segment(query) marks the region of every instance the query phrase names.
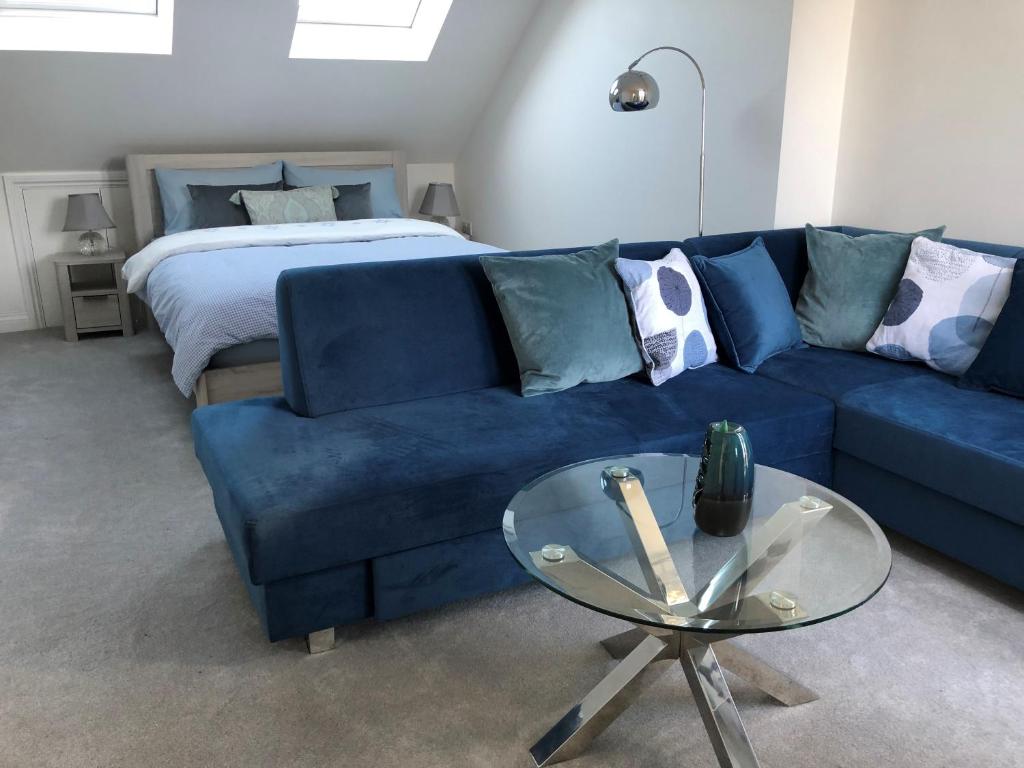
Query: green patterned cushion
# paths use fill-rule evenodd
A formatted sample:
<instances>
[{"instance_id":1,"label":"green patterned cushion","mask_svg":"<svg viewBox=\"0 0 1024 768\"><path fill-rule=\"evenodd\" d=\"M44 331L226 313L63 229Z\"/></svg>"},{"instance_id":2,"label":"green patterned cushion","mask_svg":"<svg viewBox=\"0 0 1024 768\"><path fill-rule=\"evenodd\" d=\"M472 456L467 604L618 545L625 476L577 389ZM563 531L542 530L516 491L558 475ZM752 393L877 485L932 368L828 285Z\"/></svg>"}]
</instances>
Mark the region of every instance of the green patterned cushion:
<instances>
[{"instance_id":1,"label":"green patterned cushion","mask_svg":"<svg viewBox=\"0 0 1024 768\"><path fill-rule=\"evenodd\" d=\"M325 185L299 188L286 191L265 191L241 190L230 198L235 204L244 203L253 225L299 223L337 220L333 198L339 194L334 187Z\"/></svg>"}]
</instances>

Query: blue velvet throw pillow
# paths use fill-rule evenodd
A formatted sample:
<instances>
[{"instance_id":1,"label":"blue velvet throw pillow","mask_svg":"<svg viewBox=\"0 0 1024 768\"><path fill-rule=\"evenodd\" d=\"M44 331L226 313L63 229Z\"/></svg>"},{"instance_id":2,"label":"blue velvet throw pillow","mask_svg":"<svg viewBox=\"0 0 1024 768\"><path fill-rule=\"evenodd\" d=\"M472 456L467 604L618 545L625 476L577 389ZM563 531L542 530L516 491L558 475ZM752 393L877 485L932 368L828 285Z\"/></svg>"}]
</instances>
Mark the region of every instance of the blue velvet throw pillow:
<instances>
[{"instance_id":1,"label":"blue velvet throw pillow","mask_svg":"<svg viewBox=\"0 0 1024 768\"><path fill-rule=\"evenodd\" d=\"M1024 343L1021 338L1024 333L1024 260L1018 260L1014 266L1008 297L986 341L975 360L959 381L966 388L989 390L1024 398Z\"/></svg>"},{"instance_id":2,"label":"blue velvet throw pillow","mask_svg":"<svg viewBox=\"0 0 1024 768\"><path fill-rule=\"evenodd\" d=\"M640 371L643 366L639 349L633 337L627 302L614 266L618 253L618 240L575 253L528 256L483 255L480 262L491 285L507 329L519 365L523 396L529 396L561 391L583 383L614 381Z\"/></svg>"},{"instance_id":3,"label":"blue velvet throw pillow","mask_svg":"<svg viewBox=\"0 0 1024 768\"><path fill-rule=\"evenodd\" d=\"M735 253L711 258L695 254L690 259L704 291L712 327L718 339L720 354L734 366L752 374L763 361L780 352L803 346L801 330L786 287L762 240L759 236L746 248Z\"/></svg>"}]
</instances>

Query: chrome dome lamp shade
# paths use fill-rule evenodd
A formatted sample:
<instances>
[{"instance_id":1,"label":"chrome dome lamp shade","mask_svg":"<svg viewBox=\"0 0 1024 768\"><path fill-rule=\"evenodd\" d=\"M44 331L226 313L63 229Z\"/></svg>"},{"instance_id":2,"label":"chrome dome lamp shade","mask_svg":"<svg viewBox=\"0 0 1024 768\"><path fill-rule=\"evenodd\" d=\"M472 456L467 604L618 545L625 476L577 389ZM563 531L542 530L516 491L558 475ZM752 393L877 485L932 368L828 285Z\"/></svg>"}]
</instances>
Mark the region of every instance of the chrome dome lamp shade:
<instances>
[{"instance_id":1,"label":"chrome dome lamp shade","mask_svg":"<svg viewBox=\"0 0 1024 768\"><path fill-rule=\"evenodd\" d=\"M699 77L701 90L700 143L698 198L698 236L703 235L704 161L706 110L706 85L704 75L699 65L692 55L682 49L672 46L659 46L646 52L630 64L627 70L616 78L609 91L609 105L615 112L637 112L655 108L660 101L660 92L656 81L650 74L635 68L643 59L653 52L667 50L676 52L686 57L694 66Z\"/></svg>"},{"instance_id":2,"label":"chrome dome lamp shade","mask_svg":"<svg viewBox=\"0 0 1024 768\"><path fill-rule=\"evenodd\" d=\"M612 84L609 94L609 103L612 109L617 112L628 112L641 111L653 108L658 105L660 94L658 84L649 73L640 70L630 69L621 74Z\"/></svg>"}]
</instances>

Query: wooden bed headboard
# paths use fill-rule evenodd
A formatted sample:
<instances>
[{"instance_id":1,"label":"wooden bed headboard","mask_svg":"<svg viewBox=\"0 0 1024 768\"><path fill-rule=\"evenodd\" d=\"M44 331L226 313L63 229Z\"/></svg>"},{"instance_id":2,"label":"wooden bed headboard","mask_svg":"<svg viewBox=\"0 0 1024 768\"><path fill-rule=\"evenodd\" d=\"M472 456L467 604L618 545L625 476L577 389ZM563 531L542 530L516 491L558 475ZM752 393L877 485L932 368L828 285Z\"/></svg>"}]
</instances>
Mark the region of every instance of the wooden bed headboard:
<instances>
[{"instance_id":1,"label":"wooden bed headboard","mask_svg":"<svg viewBox=\"0 0 1024 768\"><path fill-rule=\"evenodd\" d=\"M404 214L408 213L406 164L403 151L382 150L377 151L227 153L213 154L156 154L127 156L126 163L137 245L141 248L163 233L162 209L153 169L158 168L191 169L216 169L243 168L283 160L306 166L362 169L380 167L394 167L397 192Z\"/></svg>"}]
</instances>

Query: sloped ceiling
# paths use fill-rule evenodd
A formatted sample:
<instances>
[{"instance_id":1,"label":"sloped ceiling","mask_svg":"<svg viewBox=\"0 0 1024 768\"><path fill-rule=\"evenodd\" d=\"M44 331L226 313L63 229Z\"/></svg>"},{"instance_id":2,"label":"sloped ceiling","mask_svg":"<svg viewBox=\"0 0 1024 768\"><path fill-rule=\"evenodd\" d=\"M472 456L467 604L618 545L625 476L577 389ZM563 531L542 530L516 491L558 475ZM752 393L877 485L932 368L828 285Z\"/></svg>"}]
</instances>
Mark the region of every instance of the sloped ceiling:
<instances>
[{"instance_id":1,"label":"sloped ceiling","mask_svg":"<svg viewBox=\"0 0 1024 768\"><path fill-rule=\"evenodd\" d=\"M411 162L453 162L485 104L540 0L455 0L429 62L310 61L287 58L298 4L293 0L176 0L173 56L70 53L0 52L0 172L23 170L121 168L124 155L139 152L295 150L393 148L405 149Z\"/></svg>"}]
</instances>

